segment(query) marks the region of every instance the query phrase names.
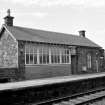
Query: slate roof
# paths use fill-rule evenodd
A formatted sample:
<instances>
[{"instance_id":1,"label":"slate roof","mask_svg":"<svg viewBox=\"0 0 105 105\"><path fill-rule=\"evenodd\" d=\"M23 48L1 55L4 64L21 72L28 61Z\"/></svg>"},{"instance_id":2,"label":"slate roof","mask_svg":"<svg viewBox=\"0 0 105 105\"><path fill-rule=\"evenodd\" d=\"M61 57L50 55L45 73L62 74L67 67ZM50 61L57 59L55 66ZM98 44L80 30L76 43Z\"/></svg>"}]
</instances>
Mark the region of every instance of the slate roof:
<instances>
[{"instance_id":1,"label":"slate roof","mask_svg":"<svg viewBox=\"0 0 105 105\"><path fill-rule=\"evenodd\" d=\"M36 42L52 43L57 44L64 44L69 45L80 46L95 47L100 47L100 46L96 44L87 38L86 37L82 37L75 35L62 33L56 32L45 31L37 29L26 28L18 26L5 26L13 35L17 40L33 41Z\"/></svg>"}]
</instances>

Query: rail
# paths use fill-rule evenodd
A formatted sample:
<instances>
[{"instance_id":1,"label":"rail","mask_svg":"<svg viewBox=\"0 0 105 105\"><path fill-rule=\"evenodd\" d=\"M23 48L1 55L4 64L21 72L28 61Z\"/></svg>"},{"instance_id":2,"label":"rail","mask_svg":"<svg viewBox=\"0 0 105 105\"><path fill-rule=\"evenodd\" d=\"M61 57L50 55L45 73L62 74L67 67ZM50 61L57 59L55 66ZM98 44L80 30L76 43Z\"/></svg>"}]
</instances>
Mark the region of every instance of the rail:
<instances>
[{"instance_id":1,"label":"rail","mask_svg":"<svg viewBox=\"0 0 105 105\"><path fill-rule=\"evenodd\" d=\"M105 98L105 88L101 88L99 89L93 90L83 93L78 94L71 96L64 97L60 99L58 99L47 101L46 102L37 104L38 105L89 105L89 103L93 103L104 98Z\"/></svg>"}]
</instances>

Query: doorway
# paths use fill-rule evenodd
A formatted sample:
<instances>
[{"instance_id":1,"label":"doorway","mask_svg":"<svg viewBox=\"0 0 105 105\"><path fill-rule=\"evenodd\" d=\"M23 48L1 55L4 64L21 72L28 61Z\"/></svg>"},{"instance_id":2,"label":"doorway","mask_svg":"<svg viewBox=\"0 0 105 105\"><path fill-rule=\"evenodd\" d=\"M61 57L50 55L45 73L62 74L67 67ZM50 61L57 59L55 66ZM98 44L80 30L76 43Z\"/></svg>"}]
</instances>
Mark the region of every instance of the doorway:
<instances>
[{"instance_id":1,"label":"doorway","mask_svg":"<svg viewBox=\"0 0 105 105\"><path fill-rule=\"evenodd\" d=\"M72 74L76 74L77 72L77 60L76 62L77 58L76 60L76 55L71 55L71 70Z\"/></svg>"}]
</instances>

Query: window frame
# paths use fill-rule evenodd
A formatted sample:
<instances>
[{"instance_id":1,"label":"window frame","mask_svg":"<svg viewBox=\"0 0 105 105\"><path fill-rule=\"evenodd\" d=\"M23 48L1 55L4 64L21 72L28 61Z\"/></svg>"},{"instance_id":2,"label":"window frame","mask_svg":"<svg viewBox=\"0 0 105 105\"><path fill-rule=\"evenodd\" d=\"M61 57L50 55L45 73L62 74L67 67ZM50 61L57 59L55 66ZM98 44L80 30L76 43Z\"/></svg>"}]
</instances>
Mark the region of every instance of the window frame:
<instances>
[{"instance_id":1,"label":"window frame","mask_svg":"<svg viewBox=\"0 0 105 105\"><path fill-rule=\"evenodd\" d=\"M90 53L88 53L87 56L87 68L90 69L92 68L92 57Z\"/></svg>"},{"instance_id":2,"label":"window frame","mask_svg":"<svg viewBox=\"0 0 105 105\"><path fill-rule=\"evenodd\" d=\"M32 45L30 44L28 45L29 44L25 45L25 61L25 65L47 65L62 64L71 64L71 52L70 48L66 48L57 46L51 46L37 45ZM42 63L40 61L40 54L42 54L42 57L43 59L44 51L45 49L48 50L44 52L46 52L48 53L46 53L46 57L48 57L49 58L48 62L44 63L42 59ZM62 62L62 57L63 53L62 55L62 50L67 51L69 51L69 54L65 54L66 60L65 62ZM55 57L59 56L58 57L59 61L58 59L57 62L55 62L56 60L55 59L57 58L53 58L54 62L52 64L52 56L51 58L52 54L52 50L55 54ZM30 55L33 54L33 63L30 63ZM34 55L36 54L37 56L37 63L34 63ZM26 58L27 53L29 56L29 63L27 63ZM33 52L30 52L30 49L33 48ZM34 49L37 49L36 53L35 52L34 54ZM42 49L42 52L40 52L40 49ZM28 52L26 52L27 48L28 50ZM68 63L67 60L67 59L69 59ZM56 52L57 51L59 52ZM68 57L70 58L67 58Z\"/></svg>"}]
</instances>

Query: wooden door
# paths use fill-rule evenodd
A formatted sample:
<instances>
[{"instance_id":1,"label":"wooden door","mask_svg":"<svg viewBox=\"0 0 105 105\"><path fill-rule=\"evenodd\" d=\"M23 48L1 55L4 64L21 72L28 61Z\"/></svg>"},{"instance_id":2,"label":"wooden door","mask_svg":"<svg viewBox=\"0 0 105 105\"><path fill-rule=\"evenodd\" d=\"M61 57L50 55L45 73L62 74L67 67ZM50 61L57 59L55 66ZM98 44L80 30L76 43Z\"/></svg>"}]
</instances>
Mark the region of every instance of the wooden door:
<instances>
[{"instance_id":1,"label":"wooden door","mask_svg":"<svg viewBox=\"0 0 105 105\"><path fill-rule=\"evenodd\" d=\"M77 64L76 61L77 63L76 59L76 55L71 55L71 70L72 74L76 74L77 72Z\"/></svg>"}]
</instances>

